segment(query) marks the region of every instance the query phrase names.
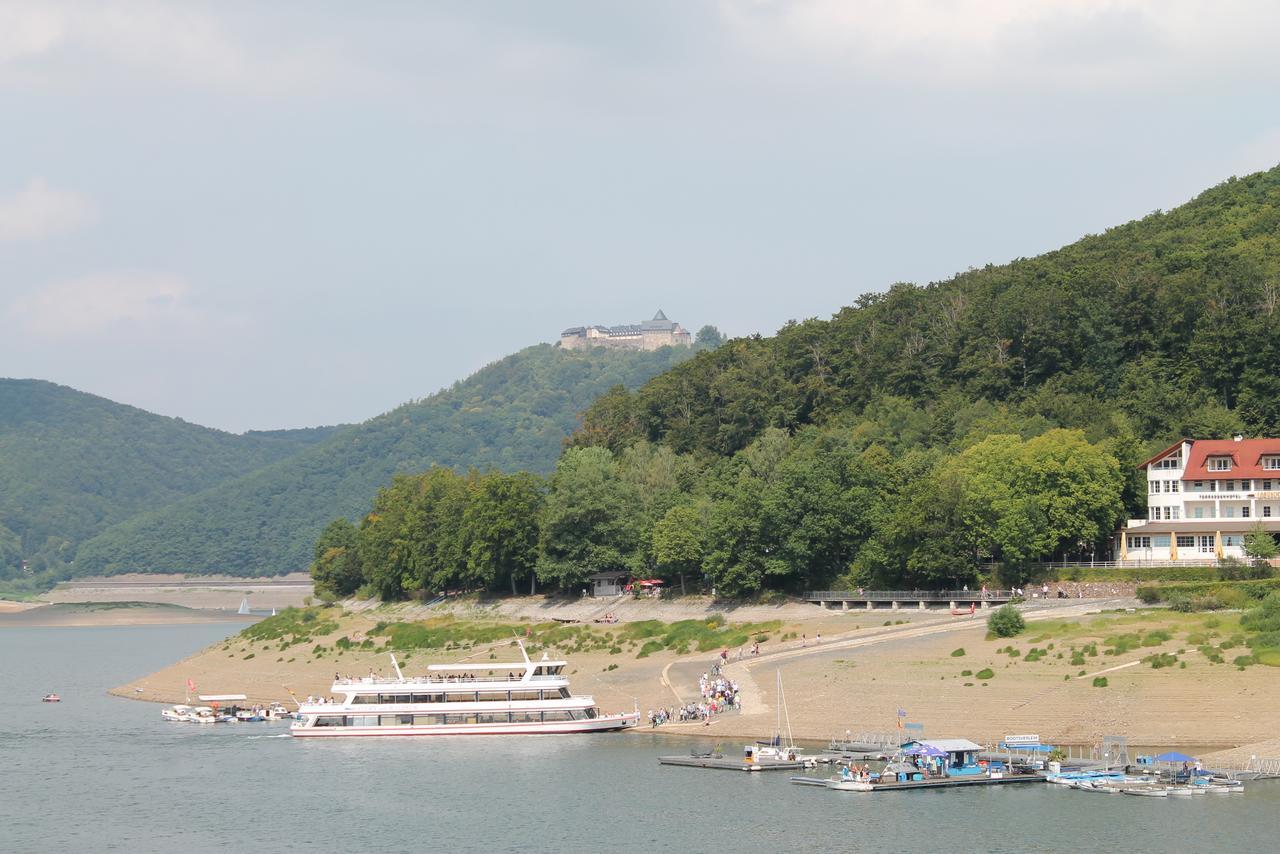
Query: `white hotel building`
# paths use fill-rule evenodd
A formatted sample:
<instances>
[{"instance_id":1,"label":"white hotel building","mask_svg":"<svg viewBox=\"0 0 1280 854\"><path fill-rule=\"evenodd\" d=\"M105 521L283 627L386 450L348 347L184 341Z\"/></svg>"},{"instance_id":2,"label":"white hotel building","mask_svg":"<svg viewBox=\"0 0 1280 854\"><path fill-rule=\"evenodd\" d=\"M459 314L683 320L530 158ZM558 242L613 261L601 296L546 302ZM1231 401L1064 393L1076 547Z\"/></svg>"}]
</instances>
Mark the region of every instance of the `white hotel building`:
<instances>
[{"instance_id":1,"label":"white hotel building","mask_svg":"<svg viewBox=\"0 0 1280 854\"><path fill-rule=\"evenodd\" d=\"M1244 558L1243 536L1261 522L1268 531L1280 533L1280 439L1238 439L1230 440L1184 440L1160 452L1140 466L1148 475L1148 518L1130 520L1118 536L1116 555L1122 561L1182 561L1229 557Z\"/></svg>"}]
</instances>

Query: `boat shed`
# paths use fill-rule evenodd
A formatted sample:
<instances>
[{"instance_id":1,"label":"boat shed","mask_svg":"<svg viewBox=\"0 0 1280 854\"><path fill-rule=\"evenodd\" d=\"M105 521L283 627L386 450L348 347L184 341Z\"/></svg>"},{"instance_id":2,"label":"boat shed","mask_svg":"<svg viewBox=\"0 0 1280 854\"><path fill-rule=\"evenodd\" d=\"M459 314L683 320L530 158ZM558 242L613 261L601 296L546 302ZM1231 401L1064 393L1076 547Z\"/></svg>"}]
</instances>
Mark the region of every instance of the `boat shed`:
<instances>
[{"instance_id":1,"label":"boat shed","mask_svg":"<svg viewBox=\"0 0 1280 854\"><path fill-rule=\"evenodd\" d=\"M593 597L621 596L624 592L624 588L629 575L625 569L595 573L587 579L593 583L591 593Z\"/></svg>"},{"instance_id":2,"label":"boat shed","mask_svg":"<svg viewBox=\"0 0 1280 854\"><path fill-rule=\"evenodd\" d=\"M966 773L960 769L976 768L979 754L985 749L981 746L967 739L928 739L908 743L931 748L946 755L944 766L948 774L953 776L959 773Z\"/></svg>"}]
</instances>

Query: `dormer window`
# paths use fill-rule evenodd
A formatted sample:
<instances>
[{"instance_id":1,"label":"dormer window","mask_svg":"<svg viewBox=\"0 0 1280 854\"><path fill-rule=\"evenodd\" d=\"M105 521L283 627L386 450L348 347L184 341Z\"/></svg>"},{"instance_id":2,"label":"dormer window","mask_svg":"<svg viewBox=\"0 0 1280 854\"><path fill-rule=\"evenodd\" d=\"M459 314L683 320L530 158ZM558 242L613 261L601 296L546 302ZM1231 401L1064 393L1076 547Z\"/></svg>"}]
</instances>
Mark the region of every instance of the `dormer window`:
<instances>
[{"instance_id":1,"label":"dormer window","mask_svg":"<svg viewBox=\"0 0 1280 854\"><path fill-rule=\"evenodd\" d=\"M1263 468L1266 470L1280 470L1280 456L1268 456L1263 458Z\"/></svg>"},{"instance_id":2,"label":"dormer window","mask_svg":"<svg viewBox=\"0 0 1280 854\"><path fill-rule=\"evenodd\" d=\"M1207 462L1208 471L1227 471L1231 470L1231 457L1210 457Z\"/></svg>"}]
</instances>

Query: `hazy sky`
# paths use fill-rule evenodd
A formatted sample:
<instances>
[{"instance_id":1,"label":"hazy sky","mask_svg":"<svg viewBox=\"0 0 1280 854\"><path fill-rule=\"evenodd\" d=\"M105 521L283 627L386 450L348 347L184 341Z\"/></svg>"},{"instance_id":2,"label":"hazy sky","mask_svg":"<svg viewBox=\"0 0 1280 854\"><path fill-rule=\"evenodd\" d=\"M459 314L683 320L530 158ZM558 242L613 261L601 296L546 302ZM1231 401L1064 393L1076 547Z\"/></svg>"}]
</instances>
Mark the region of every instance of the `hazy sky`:
<instances>
[{"instance_id":1,"label":"hazy sky","mask_svg":"<svg viewBox=\"0 0 1280 854\"><path fill-rule=\"evenodd\" d=\"M0 2L0 376L41 377L190 421L233 430L358 421L442 387L500 356L579 324L636 322L660 307L690 329L712 322L732 335L772 332L789 319L829 315L864 292L1036 253L1187 199L1208 185L1280 162L1280 3L1065 0L968 2L795 0L288 3Z\"/></svg>"}]
</instances>

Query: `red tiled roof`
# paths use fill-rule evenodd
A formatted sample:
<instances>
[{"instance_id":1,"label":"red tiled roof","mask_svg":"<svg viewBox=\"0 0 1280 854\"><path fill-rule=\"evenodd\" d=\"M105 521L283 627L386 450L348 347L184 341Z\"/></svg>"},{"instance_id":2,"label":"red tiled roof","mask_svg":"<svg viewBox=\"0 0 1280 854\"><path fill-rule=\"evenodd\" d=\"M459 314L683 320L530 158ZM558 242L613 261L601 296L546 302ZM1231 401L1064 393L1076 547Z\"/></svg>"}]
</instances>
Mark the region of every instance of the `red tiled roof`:
<instances>
[{"instance_id":1,"label":"red tiled roof","mask_svg":"<svg viewBox=\"0 0 1280 854\"><path fill-rule=\"evenodd\" d=\"M1181 439L1138 465L1136 468L1143 469L1165 457L1175 450L1179 450L1184 442L1192 440L1185 439Z\"/></svg>"},{"instance_id":2,"label":"red tiled roof","mask_svg":"<svg viewBox=\"0 0 1280 854\"><path fill-rule=\"evenodd\" d=\"M1259 439L1229 440L1196 440L1192 444L1182 480L1230 479L1235 478L1280 478L1280 470L1263 470L1261 457L1273 455L1280 456L1280 438L1263 438ZM1232 460L1231 470L1227 471L1209 471L1207 464L1207 458L1229 456Z\"/></svg>"}]
</instances>

